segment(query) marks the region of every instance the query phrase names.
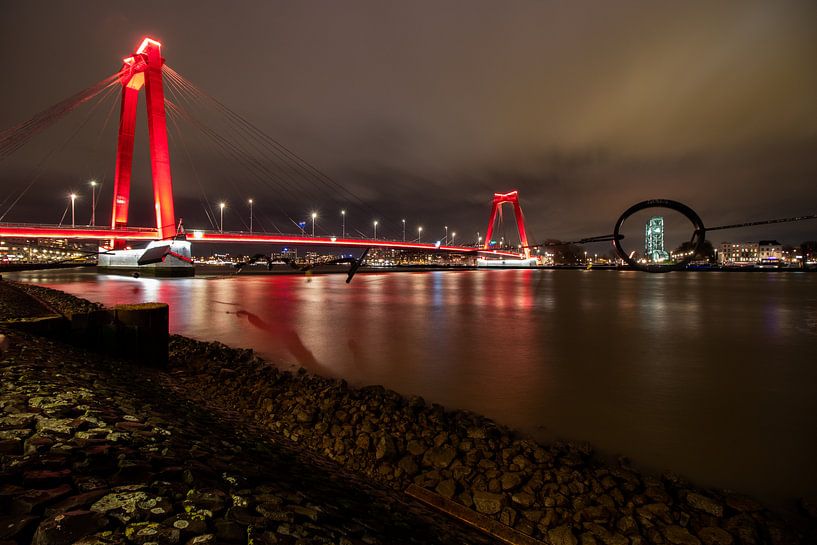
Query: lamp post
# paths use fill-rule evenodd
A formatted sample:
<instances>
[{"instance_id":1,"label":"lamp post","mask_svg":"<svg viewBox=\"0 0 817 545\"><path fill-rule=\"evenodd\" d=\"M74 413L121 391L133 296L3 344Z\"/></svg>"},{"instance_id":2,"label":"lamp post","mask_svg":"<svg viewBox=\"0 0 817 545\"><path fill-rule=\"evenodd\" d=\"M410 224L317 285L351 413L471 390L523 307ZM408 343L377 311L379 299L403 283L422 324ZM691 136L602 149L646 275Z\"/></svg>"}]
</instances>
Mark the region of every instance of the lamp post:
<instances>
[{"instance_id":1,"label":"lamp post","mask_svg":"<svg viewBox=\"0 0 817 545\"><path fill-rule=\"evenodd\" d=\"M223 232L223 212L226 205L223 201L219 203L220 213L220 225L219 230L222 234Z\"/></svg>"},{"instance_id":2,"label":"lamp post","mask_svg":"<svg viewBox=\"0 0 817 545\"><path fill-rule=\"evenodd\" d=\"M249 230L251 234L253 231L253 200L251 197L248 201L249 207Z\"/></svg>"},{"instance_id":3,"label":"lamp post","mask_svg":"<svg viewBox=\"0 0 817 545\"><path fill-rule=\"evenodd\" d=\"M95 198L97 182L95 180L91 180L90 182L92 194L92 207L91 226L95 226L95 210L96 206L95 202Z\"/></svg>"},{"instance_id":4,"label":"lamp post","mask_svg":"<svg viewBox=\"0 0 817 545\"><path fill-rule=\"evenodd\" d=\"M402 234L403 242L406 242L406 220L404 219L402 219Z\"/></svg>"},{"instance_id":5,"label":"lamp post","mask_svg":"<svg viewBox=\"0 0 817 545\"><path fill-rule=\"evenodd\" d=\"M76 227L75 226L75 201L77 197L77 195L71 192L70 196L71 204L72 224L72 228Z\"/></svg>"},{"instance_id":6,"label":"lamp post","mask_svg":"<svg viewBox=\"0 0 817 545\"><path fill-rule=\"evenodd\" d=\"M454 241L456 236L456 232L452 232L451 237L451 245L454 245Z\"/></svg>"},{"instance_id":7,"label":"lamp post","mask_svg":"<svg viewBox=\"0 0 817 545\"><path fill-rule=\"evenodd\" d=\"M421 234L423 229L420 225L420 227L418 227L418 243L422 242L421 241Z\"/></svg>"},{"instance_id":8,"label":"lamp post","mask_svg":"<svg viewBox=\"0 0 817 545\"><path fill-rule=\"evenodd\" d=\"M448 225L444 226L445 232L444 242L447 246L448 242Z\"/></svg>"},{"instance_id":9,"label":"lamp post","mask_svg":"<svg viewBox=\"0 0 817 545\"><path fill-rule=\"evenodd\" d=\"M346 213L345 210L341 210L342 222L342 238L345 238L345 217Z\"/></svg>"},{"instance_id":10,"label":"lamp post","mask_svg":"<svg viewBox=\"0 0 817 545\"><path fill-rule=\"evenodd\" d=\"M376 220L373 221L374 234L373 239L376 240L377 240L377 231L378 221Z\"/></svg>"},{"instance_id":11,"label":"lamp post","mask_svg":"<svg viewBox=\"0 0 817 545\"><path fill-rule=\"evenodd\" d=\"M318 213L314 212L311 214L312 224L312 236L314 239L315 235L315 224L317 216L317 214Z\"/></svg>"}]
</instances>

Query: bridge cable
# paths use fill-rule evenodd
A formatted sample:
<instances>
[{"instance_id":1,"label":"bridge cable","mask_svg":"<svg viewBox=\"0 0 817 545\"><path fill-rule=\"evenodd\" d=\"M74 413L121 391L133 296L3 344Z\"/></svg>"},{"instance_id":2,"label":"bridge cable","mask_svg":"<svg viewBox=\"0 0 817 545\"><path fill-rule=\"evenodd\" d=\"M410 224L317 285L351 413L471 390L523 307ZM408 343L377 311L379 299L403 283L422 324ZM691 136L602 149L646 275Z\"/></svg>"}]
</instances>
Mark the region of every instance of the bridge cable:
<instances>
[{"instance_id":1,"label":"bridge cable","mask_svg":"<svg viewBox=\"0 0 817 545\"><path fill-rule=\"evenodd\" d=\"M239 148L213 131L208 127L199 122L191 116L183 109L171 101L165 101L168 107L168 111L172 111L186 121L198 129L212 140L216 147L225 157L231 156L246 168L250 173L263 181L266 168L254 161L242 161L242 155L246 154ZM276 207L296 225L297 224L276 201ZM281 186L281 190L288 191L287 186Z\"/></svg>"},{"instance_id":2,"label":"bridge cable","mask_svg":"<svg viewBox=\"0 0 817 545\"><path fill-rule=\"evenodd\" d=\"M287 186L283 184L281 180L276 174L271 172L262 164L234 142L228 140L222 136L216 131L199 120L180 104L174 103L169 103L169 109L174 111L200 131L206 136L216 145L220 152L231 155L243 165L249 172L257 177L263 183L265 179L261 174L263 174L275 180L278 188L284 191L288 191L290 195L297 199L297 196L293 195ZM173 86L171 83L170 87L172 90ZM280 210L286 214L279 206ZM244 160L242 163L242 156Z\"/></svg>"},{"instance_id":3,"label":"bridge cable","mask_svg":"<svg viewBox=\"0 0 817 545\"><path fill-rule=\"evenodd\" d=\"M241 127L237 126L235 122L231 122L230 128L237 133L237 137L248 145L240 148L247 159L256 161L256 167L259 164L250 151L247 151L247 146L251 147L262 154L264 158L274 165L276 172L274 173L268 170L269 166L263 165L267 171L267 175L277 180L282 183L288 183L292 182L287 173L283 168L280 161L272 158L264 149L259 147L257 138L253 138ZM188 100L191 104L195 103L200 104L204 102L202 95L185 84L177 80L171 75L168 81L173 85L180 86L180 91ZM279 189L287 190L296 201L300 200L298 196L293 194L288 188L278 184ZM321 193L314 193L309 196L310 199L319 200ZM290 171L292 171L292 165L287 165ZM239 145L238 139L233 144ZM231 121L228 117L226 121ZM214 129L213 133L218 133Z\"/></svg>"},{"instance_id":4,"label":"bridge cable","mask_svg":"<svg viewBox=\"0 0 817 545\"><path fill-rule=\"evenodd\" d=\"M45 172L45 168L56 153L61 152L77 135L85 126L92 117L95 112L97 107L112 95L113 86L109 85L106 90L92 105L87 115L71 134L56 148L52 148L40 161L35 168L37 171L30 181L20 193L0 216L1 222ZM95 92L94 97L100 96L100 92Z\"/></svg>"},{"instance_id":5,"label":"bridge cable","mask_svg":"<svg viewBox=\"0 0 817 545\"><path fill-rule=\"evenodd\" d=\"M376 216L376 211L352 191L336 181L322 171L269 135L240 115L216 99L199 88L167 65L164 69L169 76L181 82L191 90L214 105L232 120L244 129L262 140L270 151L287 162L289 168L299 174L301 178L308 182L316 181L327 187L343 193L355 200L368 212ZM304 172L310 173L311 177L305 177Z\"/></svg>"},{"instance_id":6,"label":"bridge cable","mask_svg":"<svg viewBox=\"0 0 817 545\"><path fill-rule=\"evenodd\" d=\"M117 83L120 72L117 72L48 108L36 114L28 120L6 129L0 132L0 158L8 157L29 142L32 138L81 105L91 100L104 91Z\"/></svg>"}]
</instances>

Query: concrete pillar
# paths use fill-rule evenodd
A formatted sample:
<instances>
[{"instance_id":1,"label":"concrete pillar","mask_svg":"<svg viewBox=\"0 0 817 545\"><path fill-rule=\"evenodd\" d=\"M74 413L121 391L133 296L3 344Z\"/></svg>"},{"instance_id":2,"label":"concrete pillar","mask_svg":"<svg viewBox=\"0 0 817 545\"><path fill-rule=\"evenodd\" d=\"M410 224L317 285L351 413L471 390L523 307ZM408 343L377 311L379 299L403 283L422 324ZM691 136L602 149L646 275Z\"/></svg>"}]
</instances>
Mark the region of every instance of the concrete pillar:
<instances>
[{"instance_id":1,"label":"concrete pillar","mask_svg":"<svg viewBox=\"0 0 817 545\"><path fill-rule=\"evenodd\" d=\"M117 331L118 349L119 355L153 367L168 367L169 317L169 306L165 303L144 303L142 304L120 305L114 307L115 321Z\"/></svg>"}]
</instances>

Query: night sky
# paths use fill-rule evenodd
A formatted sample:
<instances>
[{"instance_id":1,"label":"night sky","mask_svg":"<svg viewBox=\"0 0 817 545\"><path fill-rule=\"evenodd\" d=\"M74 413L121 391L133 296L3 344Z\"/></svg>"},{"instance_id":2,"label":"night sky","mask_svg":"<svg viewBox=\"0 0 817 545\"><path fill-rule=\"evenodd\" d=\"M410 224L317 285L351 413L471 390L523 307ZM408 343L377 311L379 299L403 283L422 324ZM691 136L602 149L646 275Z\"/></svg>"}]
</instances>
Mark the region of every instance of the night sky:
<instances>
[{"instance_id":1,"label":"night sky","mask_svg":"<svg viewBox=\"0 0 817 545\"><path fill-rule=\"evenodd\" d=\"M709 225L817 212L817 5L814 1L614 2L600 0L575 2L208 2L3 2L0 6L0 129L11 126L116 71L146 34L161 40L168 65L302 156L364 200L369 210L350 204L350 228L369 232L372 218L381 220L382 234L398 237L400 218L441 238L445 223L464 241L485 230L492 192L519 189L529 228L537 240L607 234L621 211L637 201L657 197L677 199L695 208ZM58 222L70 191L87 192L86 179L104 180L97 223L109 222L118 108L104 125L111 98L67 146L53 153L32 188L3 220ZM259 221L294 232L272 202L298 219L318 210L320 232L339 232L339 202L304 191L302 202L290 202L221 159L191 133L188 151L210 201L228 200L225 229L242 229L247 197L255 198ZM0 200L16 196L38 171L37 164L78 126L88 110L78 110L0 165ZM177 143L171 148L177 211L188 227L208 227L191 165ZM139 120L131 217L134 224L150 225L150 184L144 121ZM717 234L712 242L774 238L793 243L817 238L817 220L796 225ZM87 223L89 197L80 216Z\"/></svg>"}]
</instances>

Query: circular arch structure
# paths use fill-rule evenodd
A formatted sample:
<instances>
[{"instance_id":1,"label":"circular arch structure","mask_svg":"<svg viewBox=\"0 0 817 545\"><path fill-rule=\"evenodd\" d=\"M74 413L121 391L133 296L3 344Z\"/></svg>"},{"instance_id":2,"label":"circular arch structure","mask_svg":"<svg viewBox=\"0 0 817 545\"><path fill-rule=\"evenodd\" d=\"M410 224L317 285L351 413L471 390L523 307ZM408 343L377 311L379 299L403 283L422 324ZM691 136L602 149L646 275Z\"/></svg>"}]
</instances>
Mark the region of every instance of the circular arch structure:
<instances>
[{"instance_id":1,"label":"circular arch structure","mask_svg":"<svg viewBox=\"0 0 817 545\"><path fill-rule=\"evenodd\" d=\"M706 229L701 219L695 211L686 205L677 201L666 199L653 199L640 202L630 207L620 216L615 225L613 236L613 244L618 256L634 269L654 273L669 272L684 269L701 250L705 241L705 235ZM667 265L659 265L653 264L647 265L641 264L631 258L624 250L621 244L623 237L620 232L623 223L635 213L650 208L666 208L680 213L688 219L695 229L690 240L693 246L693 251L681 261Z\"/></svg>"}]
</instances>

